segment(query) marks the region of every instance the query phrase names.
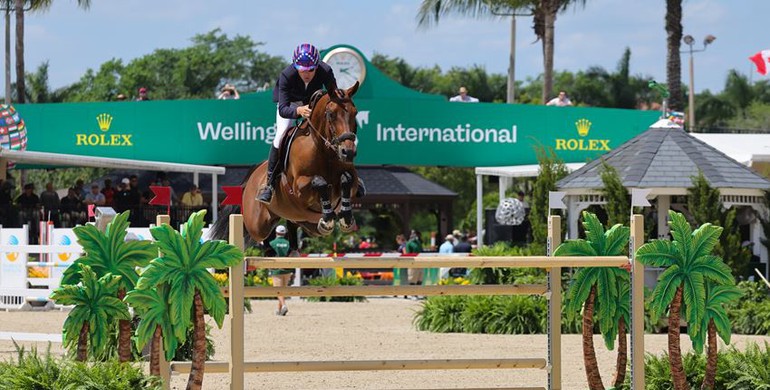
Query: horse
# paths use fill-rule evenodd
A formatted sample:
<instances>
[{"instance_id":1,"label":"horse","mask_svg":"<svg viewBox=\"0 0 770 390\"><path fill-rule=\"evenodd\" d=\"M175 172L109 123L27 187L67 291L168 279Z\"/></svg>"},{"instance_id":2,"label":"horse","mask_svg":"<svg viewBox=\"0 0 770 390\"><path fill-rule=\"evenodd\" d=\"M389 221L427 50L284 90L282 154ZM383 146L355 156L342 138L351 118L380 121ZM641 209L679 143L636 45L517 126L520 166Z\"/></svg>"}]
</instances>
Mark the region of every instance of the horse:
<instances>
[{"instance_id":1,"label":"horse","mask_svg":"<svg viewBox=\"0 0 770 390\"><path fill-rule=\"evenodd\" d=\"M252 167L241 185L243 189L242 208L245 229L253 242L261 242L268 237L279 219L283 218L300 227L311 236L327 235L332 232L338 218L340 229L344 232L355 230L355 222L352 211L351 197L357 195L358 176L353 163L356 155L357 111L352 99L360 86L358 82L346 90L336 90L325 93L316 93L311 100L311 115L296 128L293 135L291 130L285 133L281 148L283 157L288 147L288 158L283 158L276 169L281 169L282 173L274 189L272 201L267 205L255 200L259 190L266 180L267 161ZM211 238L226 238L228 217L236 208L227 206L212 228Z\"/></svg>"}]
</instances>

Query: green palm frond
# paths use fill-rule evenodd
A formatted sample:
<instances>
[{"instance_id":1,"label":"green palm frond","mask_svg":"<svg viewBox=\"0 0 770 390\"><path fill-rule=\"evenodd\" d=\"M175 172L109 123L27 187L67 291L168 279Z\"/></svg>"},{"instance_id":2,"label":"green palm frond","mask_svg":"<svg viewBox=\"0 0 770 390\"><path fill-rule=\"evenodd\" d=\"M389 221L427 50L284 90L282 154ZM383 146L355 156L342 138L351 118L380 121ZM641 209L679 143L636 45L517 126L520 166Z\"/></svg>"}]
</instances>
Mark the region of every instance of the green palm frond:
<instances>
[{"instance_id":1,"label":"green palm frond","mask_svg":"<svg viewBox=\"0 0 770 390\"><path fill-rule=\"evenodd\" d=\"M83 248L85 255L77 259L73 264L86 264L99 276L103 276L109 274L121 277L120 288L127 291L134 288L138 279L137 268L146 266L152 258L157 255L157 250L151 241L135 241L125 242L126 232L127 234L129 211L117 215L108 225L104 233L100 231L93 225L77 226L72 230L78 238L78 242ZM65 272L62 279L62 284L77 284L79 279L77 267L69 267Z\"/></svg>"},{"instance_id":2,"label":"green palm frond","mask_svg":"<svg viewBox=\"0 0 770 390\"><path fill-rule=\"evenodd\" d=\"M580 310L587 299L590 293L591 288L596 284L596 280L598 276L597 272L592 272L592 268L579 268L577 271L569 288L567 305L569 310L574 311Z\"/></svg>"},{"instance_id":3,"label":"green palm frond","mask_svg":"<svg viewBox=\"0 0 770 390\"><path fill-rule=\"evenodd\" d=\"M702 274L706 279L721 285L731 285L736 284L730 268L719 256L707 255L695 259L689 268L691 272L697 272Z\"/></svg>"},{"instance_id":4,"label":"green palm frond","mask_svg":"<svg viewBox=\"0 0 770 390\"><path fill-rule=\"evenodd\" d=\"M76 285L67 285L57 288L51 295L51 299L59 304L76 306L71 311L64 325L63 338L65 347L71 347L77 345L80 330L84 322L89 322L89 337L92 350L98 353L104 349L106 342L108 325L114 321L131 319L125 304L115 297L116 292L120 284L121 276L107 275L97 278L97 274L86 264L78 264L80 279L80 283Z\"/></svg>"},{"instance_id":5,"label":"green palm frond","mask_svg":"<svg viewBox=\"0 0 770 390\"><path fill-rule=\"evenodd\" d=\"M694 350L698 353L702 353L707 336L708 324L713 320L717 334L726 344L730 344L732 326L724 305L736 301L743 295L742 291L733 284L723 285L716 285L707 281L706 286L705 312L700 323L700 331L696 333L692 332L690 336Z\"/></svg>"},{"instance_id":6,"label":"green palm frond","mask_svg":"<svg viewBox=\"0 0 770 390\"><path fill-rule=\"evenodd\" d=\"M653 240L645 244L638 248L634 259L642 262L644 265L654 267L668 267L678 262L679 254L671 241L658 239L660 240Z\"/></svg>"},{"instance_id":7,"label":"green palm frond","mask_svg":"<svg viewBox=\"0 0 770 390\"><path fill-rule=\"evenodd\" d=\"M153 289L141 290L137 289L129 292L125 297L125 301L139 313L141 319L137 327L136 334L136 338L137 348L142 349L153 338L156 327L160 326L164 344L165 355L167 360L172 360L178 345L177 339L174 334L169 311L169 289L166 284L162 284Z\"/></svg>"},{"instance_id":8,"label":"green palm frond","mask_svg":"<svg viewBox=\"0 0 770 390\"><path fill-rule=\"evenodd\" d=\"M675 241L681 245L682 257L684 260L689 259L692 247L692 230L684 215L669 209L669 217L670 221L669 225L671 229L671 234Z\"/></svg>"},{"instance_id":9,"label":"green palm frond","mask_svg":"<svg viewBox=\"0 0 770 390\"><path fill-rule=\"evenodd\" d=\"M683 292L684 318L689 324L688 332L697 333L700 331L701 323L705 310L705 305L706 295L704 278L702 274L698 273L691 273L689 277L683 278Z\"/></svg>"},{"instance_id":10,"label":"green palm frond","mask_svg":"<svg viewBox=\"0 0 770 390\"><path fill-rule=\"evenodd\" d=\"M151 232L162 255L152 260L139 279L137 289L150 289L160 284L168 284L169 292L168 302L169 306L168 311L174 334L181 344L186 340L187 331L192 324L192 310L194 294L199 291L203 300L204 307L221 328L226 310L226 304L221 292L208 268L227 268L242 261L243 255L241 250L222 241L214 241L200 242L204 222L205 210L191 214L190 219L181 228L182 233L177 232L167 225L152 228Z\"/></svg>"},{"instance_id":11,"label":"green palm frond","mask_svg":"<svg viewBox=\"0 0 770 390\"><path fill-rule=\"evenodd\" d=\"M583 219L583 225L585 230L586 240L590 242L598 254L601 253L605 245L605 231L604 227L595 214L585 211L582 213Z\"/></svg>"},{"instance_id":12,"label":"green palm frond","mask_svg":"<svg viewBox=\"0 0 770 390\"><path fill-rule=\"evenodd\" d=\"M598 255L593 245L588 241L580 239L576 239L574 240L569 240L563 243L557 247L552 256L596 256Z\"/></svg>"},{"instance_id":13,"label":"green palm frond","mask_svg":"<svg viewBox=\"0 0 770 390\"><path fill-rule=\"evenodd\" d=\"M719 242L719 238L723 230L722 227L711 225L709 222L697 228L693 234L692 250L691 252L693 257L696 258L711 254L714 248Z\"/></svg>"},{"instance_id":14,"label":"green palm frond","mask_svg":"<svg viewBox=\"0 0 770 390\"><path fill-rule=\"evenodd\" d=\"M676 290L680 287L683 281L679 266L675 264L666 269L660 276L651 297L651 315L653 322L655 322L666 313L668 305L673 299L676 294Z\"/></svg>"},{"instance_id":15,"label":"green palm frond","mask_svg":"<svg viewBox=\"0 0 770 390\"><path fill-rule=\"evenodd\" d=\"M612 255L620 255L624 253L627 247L630 236L630 228L617 223L607 231L606 234L605 245L601 254L609 256Z\"/></svg>"}]
</instances>

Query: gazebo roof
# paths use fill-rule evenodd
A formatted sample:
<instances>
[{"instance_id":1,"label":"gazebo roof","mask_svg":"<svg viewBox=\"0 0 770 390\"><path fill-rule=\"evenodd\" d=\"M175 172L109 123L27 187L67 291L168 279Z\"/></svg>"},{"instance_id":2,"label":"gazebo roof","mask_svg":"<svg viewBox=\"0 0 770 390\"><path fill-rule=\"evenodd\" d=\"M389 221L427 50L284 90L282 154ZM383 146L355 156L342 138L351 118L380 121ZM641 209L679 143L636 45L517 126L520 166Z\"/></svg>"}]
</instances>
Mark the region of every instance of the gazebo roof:
<instances>
[{"instance_id":1,"label":"gazebo roof","mask_svg":"<svg viewBox=\"0 0 770 390\"><path fill-rule=\"evenodd\" d=\"M680 127L658 122L643 133L628 141L600 158L589 163L556 183L559 189L595 189L604 187L600 175L602 171L602 160L616 169L624 186L643 188L688 188L692 186L692 177L697 175L700 169L712 187L718 188L763 189L770 189L770 181L749 168L687 133Z\"/></svg>"}]
</instances>

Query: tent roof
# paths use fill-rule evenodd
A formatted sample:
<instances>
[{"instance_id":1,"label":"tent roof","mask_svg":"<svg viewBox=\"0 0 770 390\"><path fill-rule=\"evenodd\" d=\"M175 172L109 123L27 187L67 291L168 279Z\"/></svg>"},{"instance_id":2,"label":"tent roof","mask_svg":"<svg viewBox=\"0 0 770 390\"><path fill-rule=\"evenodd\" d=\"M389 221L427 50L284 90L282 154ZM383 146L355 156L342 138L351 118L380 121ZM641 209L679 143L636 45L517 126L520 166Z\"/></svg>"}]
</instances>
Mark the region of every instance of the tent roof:
<instances>
[{"instance_id":1,"label":"tent roof","mask_svg":"<svg viewBox=\"0 0 770 390\"><path fill-rule=\"evenodd\" d=\"M770 134L735 134L691 133L690 135L698 139L715 148L729 157L743 164L750 165L754 162L770 162Z\"/></svg>"},{"instance_id":2,"label":"tent roof","mask_svg":"<svg viewBox=\"0 0 770 390\"><path fill-rule=\"evenodd\" d=\"M493 167L479 167L475 168L475 173L478 175L484 175L506 177L534 177L538 175L539 169L539 164L533 164L531 165L505 166ZM566 163L565 165L570 172L574 171L585 165L585 163Z\"/></svg>"}]
</instances>

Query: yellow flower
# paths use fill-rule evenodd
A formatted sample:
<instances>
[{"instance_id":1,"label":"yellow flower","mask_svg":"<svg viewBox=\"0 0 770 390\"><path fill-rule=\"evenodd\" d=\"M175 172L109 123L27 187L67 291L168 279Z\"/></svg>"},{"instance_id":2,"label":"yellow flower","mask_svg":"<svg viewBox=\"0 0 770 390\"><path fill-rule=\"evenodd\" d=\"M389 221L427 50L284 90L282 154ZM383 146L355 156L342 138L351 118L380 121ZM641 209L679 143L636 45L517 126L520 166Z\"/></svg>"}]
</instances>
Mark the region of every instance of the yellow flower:
<instances>
[{"instance_id":1,"label":"yellow flower","mask_svg":"<svg viewBox=\"0 0 770 390\"><path fill-rule=\"evenodd\" d=\"M352 277L352 273L349 271L347 271L345 277L348 278Z\"/></svg>"},{"instance_id":2,"label":"yellow flower","mask_svg":"<svg viewBox=\"0 0 770 390\"><path fill-rule=\"evenodd\" d=\"M273 280L272 278L268 278L268 284L269 286L273 286Z\"/></svg>"},{"instance_id":3,"label":"yellow flower","mask_svg":"<svg viewBox=\"0 0 770 390\"><path fill-rule=\"evenodd\" d=\"M462 277L457 277L453 279L454 283L458 284L462 283L463 279Z\"/></svg>"},{"instance_id":4,"label":"yellow flower","mask_svg":"<svg viewBox=\"0 0 770 390\"><path fill-rule=\"evenodd\" d=\"M461 284L462 285L469 285L470 283L471 282L467 280L463 280Z\"/></svg>"}]
</instances>

